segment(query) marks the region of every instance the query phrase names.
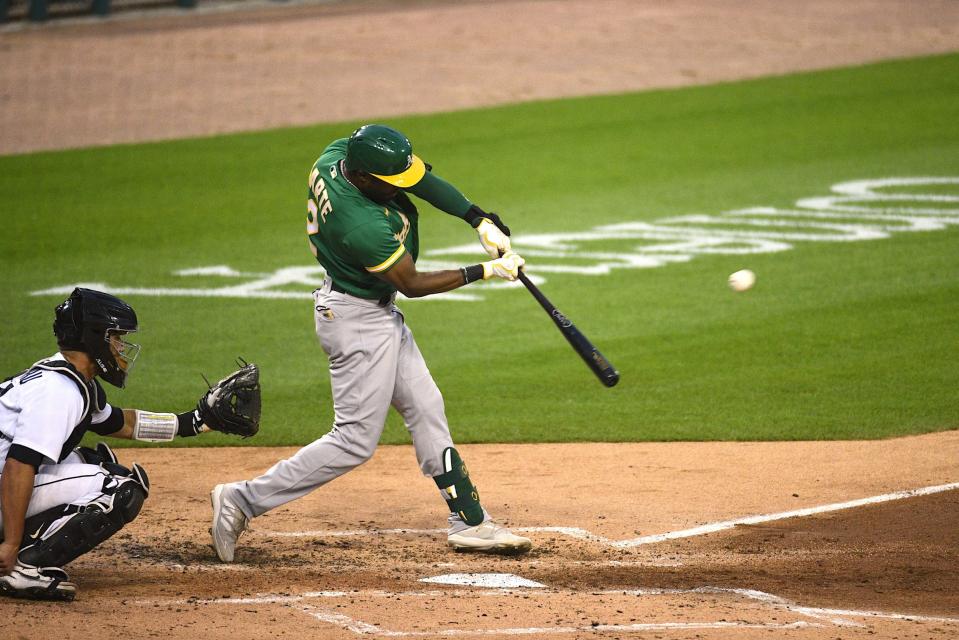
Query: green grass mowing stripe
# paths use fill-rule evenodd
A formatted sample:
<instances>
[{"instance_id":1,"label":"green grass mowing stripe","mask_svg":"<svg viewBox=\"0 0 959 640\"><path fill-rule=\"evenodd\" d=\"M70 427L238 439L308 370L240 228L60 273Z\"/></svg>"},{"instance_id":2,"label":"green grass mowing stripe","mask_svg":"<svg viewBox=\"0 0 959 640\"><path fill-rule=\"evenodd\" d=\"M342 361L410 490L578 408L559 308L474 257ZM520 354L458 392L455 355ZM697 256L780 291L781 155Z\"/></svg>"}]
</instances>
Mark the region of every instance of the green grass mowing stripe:
<instances>
[{"instance_id":1,"label":"green grass mowing stripe","mask_svg":"<svg viewBox=\"0 0 959 640\"><path fill-rule=\"evenodd\" d=\"M523 289L489 293L487 303L415 302L403 306L445 396L454 436L461 442L501 441L767 439L877 437L955 427L956 331L957 233L955 229L858 244L798 244L792 252L751 257L712 256L660 269L617 271L605 278L550 274L543 289L624 372L620 387L602 388ZM539 103L389 121L411 134L418 152L480 204L501 212L518 233L585 230L601 224L761 205L787 207L842 180L897 175L955 175L959 164L959 56L954 55L705 87ZM27 297L30 290L76 281L143 286L216 285L217 276L188 281L172 273L178 269L223 263L250 272L311 264L303 233L304 173L326 140L352 130L350 123L211 138L0 158L0 190L5 234L0 241L4 278L0 295L14 320L0 336L0 364L10 373L51 350L50 315L56 296ZM127 390L111 392L111 400L126 406L184 410L204 388L199 373L218 378L238 355L260 362L264 370L264 431L245 445L306 443L330 427L332 415L325 361L313 335L309 301L162 298L127 296L141 314L145 350ZM424 205L423 244L428 248L474 241L471 230ZM725 289L724 275L745 265L758 271L758 288L739 297ZM409 440L395 414L389 418L383 442ZM238 441L212 435L180 445L233 444Z\"/></svg>"}]
</instances>

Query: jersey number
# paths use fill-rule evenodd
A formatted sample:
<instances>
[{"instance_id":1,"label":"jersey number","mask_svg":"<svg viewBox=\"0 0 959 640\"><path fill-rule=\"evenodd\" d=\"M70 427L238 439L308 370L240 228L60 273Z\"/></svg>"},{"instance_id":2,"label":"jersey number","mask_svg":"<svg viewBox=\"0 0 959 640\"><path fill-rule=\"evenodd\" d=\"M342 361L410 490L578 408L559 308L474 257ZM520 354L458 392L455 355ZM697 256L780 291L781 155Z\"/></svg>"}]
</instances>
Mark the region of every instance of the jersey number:
<instances>
[{"instance_id":1,"label":"jersey number","mask_svg":"<svg viewBox=\"0 0 959 640\"><path fill-rule=\"evenodd\" d=\"M38 378L42 375L43 371L38 369L29 369L21 375L19 381L21 385ZM14 385L13 380L18 376L12 376L0 382L0 398L12 389Z\"/></svg>"}]
</instances>

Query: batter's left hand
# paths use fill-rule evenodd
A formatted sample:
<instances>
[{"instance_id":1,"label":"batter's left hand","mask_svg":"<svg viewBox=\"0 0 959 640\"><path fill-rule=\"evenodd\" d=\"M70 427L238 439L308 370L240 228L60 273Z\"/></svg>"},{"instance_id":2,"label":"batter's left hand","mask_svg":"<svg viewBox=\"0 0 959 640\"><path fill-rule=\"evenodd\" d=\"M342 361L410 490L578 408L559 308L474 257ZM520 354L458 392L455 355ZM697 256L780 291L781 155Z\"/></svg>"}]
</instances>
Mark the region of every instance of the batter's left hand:
<instances>
[{"instance_id":1,"label":"batter's left hand","mask_svg":"<svg viewBox=\"0 0 959 640\"><path fill-rule=\"evenodd\" d=\"M484 217L476 227L481 244L490 257L496 258L510 251L511 247L509 235L509 229L501 222L495 214L486 214L490 217ZM496 221L490 218L496 216Z\"/></svg>"}]
</instances>

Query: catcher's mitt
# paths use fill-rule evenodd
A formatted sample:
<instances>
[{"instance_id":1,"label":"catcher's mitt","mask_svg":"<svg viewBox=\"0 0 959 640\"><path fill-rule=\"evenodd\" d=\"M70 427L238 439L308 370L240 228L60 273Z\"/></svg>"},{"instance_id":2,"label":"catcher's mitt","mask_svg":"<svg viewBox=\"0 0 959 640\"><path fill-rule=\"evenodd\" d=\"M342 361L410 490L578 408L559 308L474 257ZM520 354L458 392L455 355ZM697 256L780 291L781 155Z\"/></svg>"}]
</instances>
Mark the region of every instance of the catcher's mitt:
<instances>
[{"instance_id":1,"label":"catcher's mitt","mask_svg":"<svg viewBox=\"0 0 959 640\"><path fill-rule=\"evenodd\" d=\"M210 429L233 435L238 435L245 438L254 435L258 432L261 411L261 397L259 381L259 370L257 365L242 362L243 367L211 386L198 403L196 411L199 418Z\"/></svg>"}]
</instances>

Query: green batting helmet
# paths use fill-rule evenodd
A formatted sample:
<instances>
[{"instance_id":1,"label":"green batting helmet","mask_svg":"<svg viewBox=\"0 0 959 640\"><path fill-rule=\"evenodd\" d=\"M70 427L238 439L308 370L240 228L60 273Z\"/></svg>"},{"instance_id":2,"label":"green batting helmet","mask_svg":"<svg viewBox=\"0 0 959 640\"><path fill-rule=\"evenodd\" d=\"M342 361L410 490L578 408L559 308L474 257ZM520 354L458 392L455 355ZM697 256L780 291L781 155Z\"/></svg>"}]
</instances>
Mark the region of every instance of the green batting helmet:
<instances>
[{"instance_id":1,"label":"green batting helmet","mask_svg":"<svg viewBox=\"0 0 959 640\"><path fill-rule=\"evenodd\" d=\"M412 153L412 144L406 136L398 131L384 125L370 124L361 127L352 133L348 141L345 163L347 169L363 171L383 181L398 187L410 187L418 183L425 173L426 169L422 160Z\"/></svg>"}]
</instances>

